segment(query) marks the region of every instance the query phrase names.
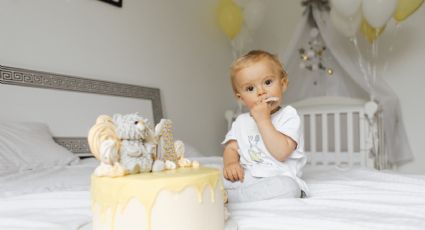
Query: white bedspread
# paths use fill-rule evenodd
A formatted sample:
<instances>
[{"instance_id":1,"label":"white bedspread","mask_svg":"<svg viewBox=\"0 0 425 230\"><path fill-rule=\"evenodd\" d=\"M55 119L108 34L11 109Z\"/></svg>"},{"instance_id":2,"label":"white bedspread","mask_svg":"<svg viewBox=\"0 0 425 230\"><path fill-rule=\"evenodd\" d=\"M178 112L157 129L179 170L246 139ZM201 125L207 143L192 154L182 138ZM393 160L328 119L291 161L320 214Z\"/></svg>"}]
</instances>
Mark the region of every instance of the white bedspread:
<instances>
[{"instance_id":1,"label":"white bedspread","mask_svg":"<svg viewBox=\"0 0 425 230\"><path fill-rule=\"evenodd\" d=\"M328 171L317 171L307 172L305 178L310 187L312 195L306 199L284 199L238 204L232 204L228 205L232 218L238 223L239 229L339 229L416 229L414 230L425 229L425 176L404 176L367 170L355 169L357 170L341 171L336 170Z\"/></svg>"},{"instance_id":2,"label":"white bedspread","mask_svg":"<svg viewBox=\"0 0 425 230\"><path fill-rule=\"evenodd\" d=\"M90 197L89 192L90 176L98 162L93 159L87 159L78 165L63 167L57 167L48 169L29 172L25 172L0 178L0 229L78 229L90 223L91 219Z\"/></svg>"},{"instance_id":3,"label":"white bedspread","mask_svg":"<svg viewBox=\"0 0 425 230\"><path fill-rule=\"evenodd\" d=\"M305 173L305 179L311 188L312 197L304 199L286 199L228 205L231 215L231 223L237 226L239 230L252 229L363 229L425 229L425 176L412 176L392 174L366 170L355 169L347 171L310 171ZM88 160L79 165L62 168L54 168L0 178L0 229L77 229L86 228L91 220L90 196L89 192L90 176L97 162ZM197 158L205 165L216 167L221 166L221 158ZM227 225L228 229L233 226Z\"/></svg>"},{"instance_id":4,"label":"white bedspread","mask_svg":"<svg viewBox=\"0 0 425 230\"><path fill-rule=\"evenodd\" d=\"M53 229L57 230L64 229L78 229L83 226L90 223L91 219L90 199L88 191L65 191L61 192L54 192L30 194L11 197L4 199L0 199L0 229Z\"/></svg>"}]
</instances>

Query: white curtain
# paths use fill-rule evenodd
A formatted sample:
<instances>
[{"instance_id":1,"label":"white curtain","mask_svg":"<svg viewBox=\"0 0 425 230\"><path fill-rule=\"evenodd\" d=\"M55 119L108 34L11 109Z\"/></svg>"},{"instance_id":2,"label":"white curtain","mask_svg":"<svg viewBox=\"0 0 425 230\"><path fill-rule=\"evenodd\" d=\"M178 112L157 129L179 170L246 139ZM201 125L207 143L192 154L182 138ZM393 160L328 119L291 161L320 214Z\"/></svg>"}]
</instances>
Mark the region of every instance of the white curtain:
<instances>
[{"instance_id":1,"label":"white curtain","mask_svg":"<svg viewBox=\"0 0 425 230\"><path fill-rule=\"evenodd\" d=\"M313 9L313 14L315 22L320 32L318 39L326 45L326 50L321 57L323 65L333 70L332 76L322 70L312 71L300 67L301 60L299 52L299 48L305 47L311 39L310 33L313 27L308 21L308 14L304 15L296 30L295 34L288 47L289 47L283 54L283 59L287 69L289 77L289 86L285 96L285 101L289 103L307 98L319 96L338 96L360 98L368 100L372 98L378 102L382 109L384 136L384 153L388 158L389 163L396 165L412 160L413 158L401 116L401 110L397 96L381 76L377 76L374 84L372 85L360 67L359 58L360 50L356 49L352 42L347 38L340 35L334 28L330 20L328 11L321 11L317 9ZM366 64L363 59L363 65Z\"/></svg>"}]
</instances>

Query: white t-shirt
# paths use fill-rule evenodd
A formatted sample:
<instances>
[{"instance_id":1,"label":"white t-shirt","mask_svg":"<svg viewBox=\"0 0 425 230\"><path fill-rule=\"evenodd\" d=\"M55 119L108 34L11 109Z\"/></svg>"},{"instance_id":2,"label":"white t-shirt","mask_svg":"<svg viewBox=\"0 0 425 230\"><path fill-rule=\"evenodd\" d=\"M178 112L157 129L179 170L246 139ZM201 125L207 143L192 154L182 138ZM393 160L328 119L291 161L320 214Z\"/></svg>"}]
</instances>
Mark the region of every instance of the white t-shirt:
<instances>
[{"instance_id":1,"label":"white t-shirt","mask_svg":"<svg viewBox=\"0 0 425 230\"><path fill-rule=\"evenodd\" d=\"M302 173L302 169L306 162L306 157L304 153L304 145L301 122L297 112L292 106L285 106L270 116L276 130L289 137L297 143L297 147L285 161L279 161L275 159L267 149L263 142L262 138L254 119L247 113L240 114L233 123L231 129L226 135L225 139L222 144L226 143L230 140L236 140L238 145L238 150L240 157L240 163L245 169L250 171L251 175L255 177L267 177L283 175L293 178L304 192L308 193L308 188L305 182L301 179Z\"/></svg>"}]
</instances>

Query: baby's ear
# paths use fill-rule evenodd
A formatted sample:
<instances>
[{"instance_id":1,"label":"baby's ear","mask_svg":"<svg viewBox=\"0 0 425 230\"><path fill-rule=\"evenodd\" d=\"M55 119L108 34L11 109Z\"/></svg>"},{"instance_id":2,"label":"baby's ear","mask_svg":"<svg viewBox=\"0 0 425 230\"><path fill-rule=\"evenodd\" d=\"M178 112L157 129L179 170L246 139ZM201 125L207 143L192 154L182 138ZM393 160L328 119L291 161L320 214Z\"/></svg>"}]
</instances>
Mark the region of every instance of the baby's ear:
<instances>
[{"instance_id":1,"label":"baby's ear","mask_svg":"<svg viewBox=\"0 0 425 230\"><path fill-rule=\"evenodd\" d=\"M238 93L235 94L236 98L241 99L241 95Z\"/></svg>"},{"instance_id":2,"label":"baby's ear","mask_svg":"<svg viewBox=\"0 0 425 230\"><path fill-rule=\"evenodd\" d=\"M284 92L286 90L288 83L288 79L286 78L282 78L281 81L282 87Z\"/></svg>"}]
</instances>

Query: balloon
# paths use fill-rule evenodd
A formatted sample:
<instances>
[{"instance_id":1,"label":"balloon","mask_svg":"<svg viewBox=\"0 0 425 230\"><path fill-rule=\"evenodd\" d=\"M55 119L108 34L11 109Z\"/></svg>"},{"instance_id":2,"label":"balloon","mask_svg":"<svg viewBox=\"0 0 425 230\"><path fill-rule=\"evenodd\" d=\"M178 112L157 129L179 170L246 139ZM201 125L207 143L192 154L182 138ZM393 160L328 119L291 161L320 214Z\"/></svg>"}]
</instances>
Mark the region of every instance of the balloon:
<instances>
[{"instance_id":1,"label":"balloon","mask_svg":"<svg viewBox=\"0 0 425 230\"><path fill-rule=\"evenodd\" d=\"M363 0L362 4L363 14L369 25L377 29L383 27L392 16L394 13L396 9L397 5L397 0Z\"/></svg>"},{"instance_id":2,"label":"balloon","mask_svg":"<svg viewBox=\"0 0 425 230\"><path fill-rule=\"evenodd\" d=\"M264 18L265 11L265 7L263 1L264 0L251 0L245 4L244 13L245 23L247 27L250 31L254 31L259 28Z\"/></svg>"},{"instance_id":3,"label":"balloon","mask_svg":"<svg viewBox=\"0 0 425 230\"><path fill-rule=\"evenodd\" d=\"M362 33L370 43L373 43L381 34L384 31L385 27L385 26L382 27L377 29L368 24L368 23L364 18L361 25L361 31Z\"/></svg>"},{"instance_id":4,"label":"balloon","mask_svg":"<svg viewBox=\"0 0 425 230\"><path fill-rule=\"evenodd\" d=\"M423 4L424 0L399 0L398 3L396 10L394 14L394 19L399 22L404 20L411 15Z\"/></svg>"},{"instance_id":5,"label":"balloon","mask_svg":"<svg viewBox=\"0 0 425 230\"><path fill-rule=\"evenodd\" d=\"M360 10L359 10L351 17L345 17L341 15L333 8L332 8L330 12L330 18L335 28L343 35L347 37L354 37L359 28L362 21L362 15Z\"/></svg>"},{"instance_id":6,"label":"balloon","mask_svg":"<svg viewBox=\"0 0 425 230\"><path fill-rule=\"evenodd\" d=\"M331 0L331 3L332 9L336 10L339 14L346 17L350 17L357 13L360 8L362 1L363 0Z\"/></svg>"},{"instance_id":7,"label":"balloon","mask_svg":"<svg viewBox=\"0 0 425 230\"><path fill-rule=\"evenodd\" d=\"M235 38L238 33L240 32L242 25L243 21L243 17L241 9L231 0L221 0L218 11L218 18L219 24L222 29L229 38L230 39L231 39Z\"/></svg>"}]
</instances>

